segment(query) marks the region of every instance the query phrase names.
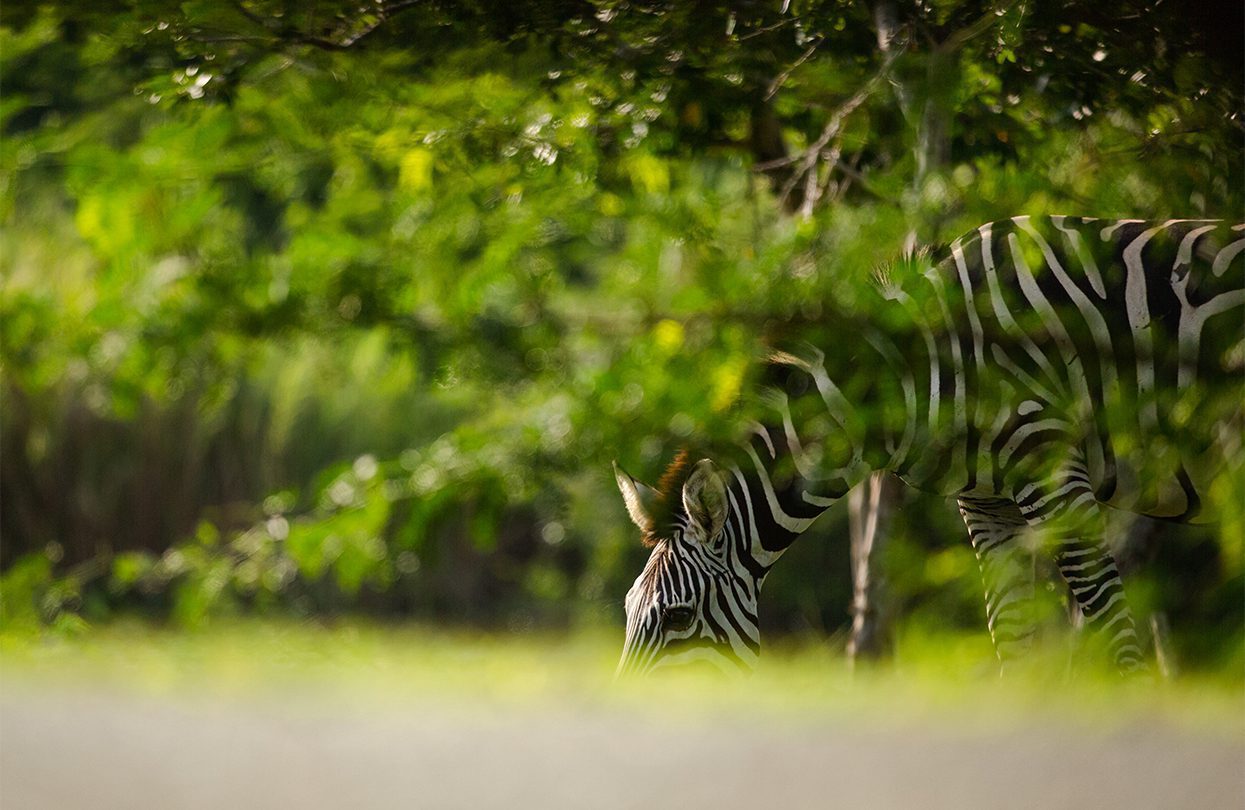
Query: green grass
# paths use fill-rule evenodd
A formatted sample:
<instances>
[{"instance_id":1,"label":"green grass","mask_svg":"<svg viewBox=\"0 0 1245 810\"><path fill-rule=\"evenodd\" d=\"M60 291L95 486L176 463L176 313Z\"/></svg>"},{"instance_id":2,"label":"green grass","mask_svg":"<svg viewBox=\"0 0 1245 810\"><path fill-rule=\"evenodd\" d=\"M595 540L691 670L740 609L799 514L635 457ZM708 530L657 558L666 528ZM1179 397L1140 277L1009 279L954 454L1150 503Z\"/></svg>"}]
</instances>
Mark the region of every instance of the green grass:
<instances>
[{"instance_id":1,"label":"green grass","mask_svg":"<svg viewBox=\"0 0 1245 810\"><path fill-rule=\"evenodd\" d=\"M615 683L612 676L620 642L616 633L505 636L436 630L425 627L346 623L329 626L288 622L238 621L191 633L136 623L118 623L70 635L9 630L0 633L0 686L12 695L28 690L89 690L158 696L181 700L276 700L380 710L435 703L474 707L534 707L544 710L635 712L677 723L724 719L818 725L834 722L862 727L949 726L967 731L1023 725L1059 724L1123 730L1140 722L1245 738L1245 681L1238 672L1188 675L1169 681L1142 678L1126 681L1114 673L1072 664L1067 649L1044 649L1004 679L998 676L987 640L977 636L902 635L894 661L854 671L830 645L774 645L753 677L731 680L679 674L643 682Z\"/></svg>"}]
</instances>

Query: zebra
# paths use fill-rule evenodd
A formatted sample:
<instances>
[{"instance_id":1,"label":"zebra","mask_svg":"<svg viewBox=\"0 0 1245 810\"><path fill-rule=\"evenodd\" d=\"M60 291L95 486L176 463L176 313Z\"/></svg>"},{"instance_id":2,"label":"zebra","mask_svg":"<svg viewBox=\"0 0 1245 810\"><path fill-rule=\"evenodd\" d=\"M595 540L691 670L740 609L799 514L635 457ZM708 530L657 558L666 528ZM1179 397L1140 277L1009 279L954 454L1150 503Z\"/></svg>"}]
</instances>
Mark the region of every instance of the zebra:
<instances>
[{"instance_id":1,"label":"zebra","mask_svg":"<svg viewBox=\"0 0 1245 810\"><path fill-rule=\"evenodd\" d=\"M760 653L757 596L771 567L818 516L874 470L891 471L914 487L956 499L985 588L987 626L1001 666L1023 655L1033 641L1033 583L1023 570L1021 534L1039 530L1086 623L1123 673L1146 668L1115 560L1103 540L1105 506L1182 523L1212 517L1204 507L1209 484L1225 464L1242 460L1242 384L1245 380L1245 273L1241 265L1245 225L1201 220L1142 221L1020 216L986 224L953 241L937 260L920 253L877 273L873 309L831 321L836 346L774 353L768 366L782 381L765 395L768 419L716 461L682 452L656 487L645 486L616 465L613 470L628 513L653 551L625 598L626 637L617 672L641 674L669 665L699 662L730 672L752 670Z\"/></svg>"}]
</instances>

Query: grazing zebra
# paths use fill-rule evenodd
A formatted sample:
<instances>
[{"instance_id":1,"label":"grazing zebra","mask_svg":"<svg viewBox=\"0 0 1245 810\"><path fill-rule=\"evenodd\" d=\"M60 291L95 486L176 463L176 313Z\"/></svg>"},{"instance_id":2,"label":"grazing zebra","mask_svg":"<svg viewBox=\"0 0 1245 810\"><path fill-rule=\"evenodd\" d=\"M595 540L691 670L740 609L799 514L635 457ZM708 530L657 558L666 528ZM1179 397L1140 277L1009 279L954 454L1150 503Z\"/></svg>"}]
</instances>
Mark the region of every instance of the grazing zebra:
<instances>
[{"instance_id":1,"label":"grazing zebra","mask_svg":"<svg viewBox=\"0 0 1245 810\"><path fill-rule=\"evenodd\" d=\"M1032 581L1023 575L1019 533L1038 526L1089 627L1099 634L1122 672L1142 667L1142 653L1114 560L1103 541L1104 506L1182 522L1201 517L1208 485L1224 462L1241 457L1245 368L1244 226L1208 221L1106 221L1053 216L991 222L956 240L938 264L917 257L878 275L878 306L865 318L830 319L831 346L771 358L784 383L769 393L770 419L720 464L681 455L655 489L614 468L627 510L653 552L626 597L626 637L619 673L643 673L673 663L704 661L728 670L751 670L759 654L757 592L775 561L819 515L873 470L890 470L915 487L957 499L984 580L987 623L1002 662L1022 653L1032 638Z\"/></svg>"}]
</instances>

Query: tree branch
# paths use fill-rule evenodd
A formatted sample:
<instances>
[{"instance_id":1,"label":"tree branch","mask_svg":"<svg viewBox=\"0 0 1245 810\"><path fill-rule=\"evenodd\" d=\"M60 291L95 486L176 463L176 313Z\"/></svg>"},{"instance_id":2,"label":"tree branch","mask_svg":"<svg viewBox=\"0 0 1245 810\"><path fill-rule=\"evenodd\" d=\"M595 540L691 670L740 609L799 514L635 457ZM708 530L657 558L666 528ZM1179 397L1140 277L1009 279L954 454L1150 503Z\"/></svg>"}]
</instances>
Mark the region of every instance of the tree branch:
<instances>
[{"instance_id":1,"label":"tree branch","mask_svg":"<svg viewBox=\"0 0 1245 810\"><path fill-rule=\"evenodd\" d=\"M780 201L786 202L797 185L811 173L815 173L818 161L829 158L833 154L837 163L837 150L825 151L832 140L837 137L846 118L870 97L887 77L896 59L903 51L904 47L896 47L889 52L876 73L867 81L831 115L818 138L804 150L795 154L754 165L754 171L770 171L791 166L797 167L786 180L779 194Z\"/></svg>"},{"instance_id":2,"label":"tree branch","mask_svg":"<svg viewBox=\"0 0 1245 810\"><path fill-rule=\"evenodd\" d=\"M818 39L813 42L799 58L777 76L769 85L766 92L763 97L763 101L769 101L776 93L794 71L811 57L817 48L824 40Z\"/></svg>"},{"instance_id":3,"label":"tree branch","mask_svg":"<svg viewBox=\"0 0 1245 810\"><path fill-rule=\"evenodd\" d=\"M1016 4L1017 0L1009 0L992 9L968 25L955 31L935 47L936 51L944 54L951 53L959 49L973 39L991 29Z\"/></svg>"},{"instance_id":4,"label":"tree branch","mask_svg":"<svg viewBox=\"0 0 1245 810\"><path fill-rule=\"evenodd\" d=\"M378 5L375 12L375 19L352 33L342 35L341 38L327 38L306 33L276 20L262 17L246 7L242 0L233 0L232 6L247 20L269 33L275 42L293 45L308 45L322 50L339 52L350 49L375 32L398 15L421 4L424 0L399 0Z\"/></svg>"}]
</instances>

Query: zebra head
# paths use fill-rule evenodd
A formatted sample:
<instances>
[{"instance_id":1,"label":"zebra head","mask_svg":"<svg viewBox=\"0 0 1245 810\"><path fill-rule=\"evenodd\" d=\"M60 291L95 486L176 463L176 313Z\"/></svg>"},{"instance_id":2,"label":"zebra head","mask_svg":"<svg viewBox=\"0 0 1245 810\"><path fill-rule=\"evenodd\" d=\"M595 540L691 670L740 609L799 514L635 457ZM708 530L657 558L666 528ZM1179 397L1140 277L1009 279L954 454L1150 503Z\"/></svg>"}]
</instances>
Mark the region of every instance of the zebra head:
<instances>
[{"instance_id":1,"label":"zebra head","mask_svg":"<svg viewBox=\"0 0 1245 810\"><path fill-rule=\"evenodd\" d=\"M672 464L657 490L642 484L615 465L616 479L631 519L643 533L645 544L653 548L648 561L626 596L626 638L617 673L641 675L663 666L697 663L734 673L751 671L760 649L756 613L757 580L742 570L734 559L733 528L728 520L729 494L722 472L707 458L689 466L685 453Z\"/></svg>"}]
</instances>

